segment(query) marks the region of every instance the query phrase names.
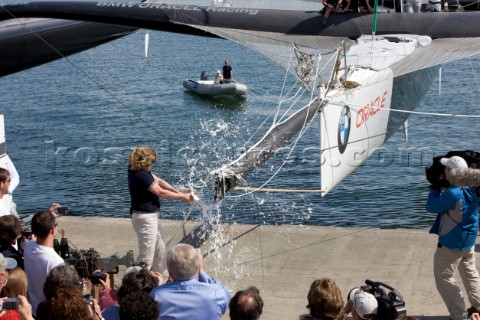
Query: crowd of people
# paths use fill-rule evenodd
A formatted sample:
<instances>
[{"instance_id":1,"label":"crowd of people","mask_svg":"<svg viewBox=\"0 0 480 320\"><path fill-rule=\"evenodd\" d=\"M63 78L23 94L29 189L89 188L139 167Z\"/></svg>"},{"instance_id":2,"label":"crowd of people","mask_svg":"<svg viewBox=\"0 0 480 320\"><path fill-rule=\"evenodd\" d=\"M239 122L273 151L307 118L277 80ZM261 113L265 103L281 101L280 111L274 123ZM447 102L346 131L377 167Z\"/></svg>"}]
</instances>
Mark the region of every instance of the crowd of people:
<instances>
[{"instance_id":1,"label":"crowd of people","mask_svg":"<svg viewBox=\"0 0 480 320\"><path fill-rule=\"evenodd\" d=\"M326 25L328 19L331 14L352 13L374 13L375 0L322 0L323 6L321 12L322 16L322 24ZM442 2L443 4L443 10L448 12L448 0L406 0L404 6L404 12L412 13L427 12L438 12L442 11ZM453 0L455 9L458 5L457 0Z\"/></svg>"},{"instance_id":2,"label":"crowd of people","mask_svg":"<svg viewBox=\"0 0 480 320\"><path fill-rule=\"evenodd\" d=\"M261 318L264 305L259 289L253 286L237 292L232 296L226 287L206 273L203 267L203 256L200 250L188 244L178 243L167 251L159 227L160 198L190 202L193 198L191 192L178 190L151 172L158 155L153 148L137 147L130 154L128 164L128 182L131 200L132 225L138 237L138 262L142 262L141 266L130 267L126 272L118 289L112 288L108 274L98 280L100 292L98 300L91 296L92 284L86 285L89 279L81 279L76 269L64 261L54 249L54 240L57 236L58 204L54 203L49 209L36 213L31 220L32 241L28 241L24 247L19 247L18 240L22 232L21 223L15 212L11 210L0 216L0 276L1 304L0 319L33 319L42 320L63 319L124 320L187 319L210 320L221 319L228 309L231 320L257 320ZM438 243L434 258L433 270L436 286L453 320L468 319L480 319L480 278L476 268L474 248L479 227L478 218L480 172L469 172L467 161L457 155L439 160L444 167L444 178L450 182L450 187L444 189L431 185L426 207L427 211L437 213L437 218L430 232L438 235ZM301 315L300 319L344 320L349 314L354 320L369 319L383 319L379 314L380 307L377 298L363 287L350 289L345 301L339 288L333 279L321 278L312 282L307 297L309 314ZM8 170L0 168L0 194L9 194L10 178ZM458 268L470 305L466 306L461 290L453 277ZM405 320L413 318L402 315ZM14 203L10 197L7 203Z\"/></svg>"}]
</instances>

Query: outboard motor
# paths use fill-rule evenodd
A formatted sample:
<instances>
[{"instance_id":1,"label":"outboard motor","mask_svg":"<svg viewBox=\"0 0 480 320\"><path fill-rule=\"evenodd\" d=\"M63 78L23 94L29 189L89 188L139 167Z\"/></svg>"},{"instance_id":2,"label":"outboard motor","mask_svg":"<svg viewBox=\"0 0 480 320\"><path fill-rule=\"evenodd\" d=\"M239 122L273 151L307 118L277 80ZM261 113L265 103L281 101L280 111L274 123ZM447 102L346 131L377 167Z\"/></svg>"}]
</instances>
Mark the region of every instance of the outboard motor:
<instances>
[{"instance_id":1,"label":"outboard motor","mask_svg":"<svg viewBox=\"0 0 480 320\"><path fill-rule=\"evenodd\" d=\"M209 80L209 77L208 72L204 71L201 72L200 80Z\"/></svg>"}]
</instances>

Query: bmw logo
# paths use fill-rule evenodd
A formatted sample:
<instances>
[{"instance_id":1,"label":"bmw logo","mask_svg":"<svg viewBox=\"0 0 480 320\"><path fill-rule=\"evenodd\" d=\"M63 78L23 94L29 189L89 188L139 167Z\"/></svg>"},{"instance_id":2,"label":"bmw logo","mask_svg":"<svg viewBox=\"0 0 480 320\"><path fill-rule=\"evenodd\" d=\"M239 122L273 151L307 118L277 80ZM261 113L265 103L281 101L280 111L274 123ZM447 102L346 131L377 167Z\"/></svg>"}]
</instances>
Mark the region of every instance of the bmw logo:
<instances>
[{"instance_id":1,"label":"bmw logo","mask_svg":"<svg viewBox=\"0 0 480 320\"><path fill-rule=\"evenodd\" d=\"M338 148L340 153L343 154L348 144L349 134L350 134L351 122L351 114L350 109L348 106L344 106L340 116L338 130Z\"/></svg>"}]
</instances>

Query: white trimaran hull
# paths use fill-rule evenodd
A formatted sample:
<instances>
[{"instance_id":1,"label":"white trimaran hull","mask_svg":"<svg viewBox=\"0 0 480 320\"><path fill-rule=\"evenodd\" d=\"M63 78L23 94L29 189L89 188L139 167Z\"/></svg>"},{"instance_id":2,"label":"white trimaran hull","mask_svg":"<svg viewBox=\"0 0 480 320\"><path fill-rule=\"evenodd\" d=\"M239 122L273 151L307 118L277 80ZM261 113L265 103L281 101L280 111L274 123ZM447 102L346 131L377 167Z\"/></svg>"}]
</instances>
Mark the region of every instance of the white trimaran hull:
<instances>
[{"instance_id":1,"label":"white trimaran hull","mask_svg":"<svg viewBox=\"0 0 480 320\"><path fill-rule=\"evenodd\" d=\"M378 37L374 39L370 36L360 37L358 46L352 46L345 59L347 68L343 68L341 78L343 84L347 79L348 85L334 85L324 96L324 100L328 102L320 113L321 181L322 194L324 195L367 160L373 152L383 144L386 140L390 117L396 117L391 112L394 77L394 73L390 67L397 63L401 63L402 59L415 51L416 47L429 45L431 41L430 37L408 36L388 36ZM386 40L393 37L393 41Z\"/></svg>"},{"instance_id":2,"label":"white trimaran hull","mask_svg":"<svg viewBox=\"0 0 480 320\"><path fill-rule=\"evenodd\" d=\"M356 88L347 90L337 89L330 91L325 98L330 102L320 111L320 138L321 160L321 185L324 194L331 190L337 183L341 181L360 165L365 162L372 153L385 142L391 103L393 80L393 72L389 69L375 71L364 69L358 69L347 79L361 84Z\"/></svg>"}]
</instances>

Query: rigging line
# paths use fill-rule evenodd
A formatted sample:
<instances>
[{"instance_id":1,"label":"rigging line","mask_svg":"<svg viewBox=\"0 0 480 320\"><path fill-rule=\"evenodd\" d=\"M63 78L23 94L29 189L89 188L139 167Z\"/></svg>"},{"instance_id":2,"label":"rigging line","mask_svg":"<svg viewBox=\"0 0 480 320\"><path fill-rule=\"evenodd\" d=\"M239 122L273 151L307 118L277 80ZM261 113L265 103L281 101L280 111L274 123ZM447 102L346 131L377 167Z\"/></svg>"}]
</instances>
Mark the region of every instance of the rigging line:
<instances>
[{"instance_id":1,"label":"rigging line","mask_svg":"<svg viewBox=\"0 0 480 320\"><path fill-rule=\"evenodd\" d=\"M295 98L301 91L302 89L300 85L298 89L291 97L285 98L280 100L280 103L286 102L291 100ZM291 86L291 88L285 96L286 97L288 93L290 93L293 88L298 83L297 79Z\"/></svg>"},{"instance_id":2,"label":"rigging line","mask_svg":"<svg viewBox=\"0 0 480 320\"><path fill-rule=\"evenodd\" d=\"M294 98L302 89L303 87L302 95L307 91L309 91L309 88L301 82L297 75L296 79L299 79L292 86L294 85L298 82L300 82L300 86L296 94L287 100L284 99L283 101L287 101ZM301 96L300 96L296 98L296 99L284 113L280 120L277 122L280 122L287 116L287 112L291 110L295 103L299 100ZM315 78L318 78L319 73L318 66L320 63L320 59L318 59L317 68L315 76ZM293 44L292 47L292 57L295 50L301 52L300 50L296 48L295 44ZM289 64L286 69L288 71L292 64L292 59L290 59ZM324 67L331 61L332 57L333 56L331 56L324 66ZM310 98L310 102L311 102L313 97L313 93L312 91Z\"/></svg>"},{"instance_id":3,"label":"rigging line","mask_svg":"<svg viewBox=\"0 0 480 320\"><path fill-rule=\"evenodd\" d=\"M274 125L282 120L278 121L277 122L277 118L281 109L282 104L295 98L301 91L301 86L299 86L299 87L295 93L291 96L287 98L286 97L291 94L292 90L297 86L295 85L299 82L296 79L295 82L291 84L291 85L287 92L283 97L281 92L279 95L279 102L278 100L276 111L277 109L277 114L273 123L271 124ZM282 84L282 88L281 91L284 91L284 85L286 84ZM282 116L282 119L285 114L285 111Z\"/></svg>"},{"instance_id":4,"label":"rigging line","mask_svg":"<svg viewBox=\"0 0 480 320\"><path fill-rule=\"evenodd\" d=\"M295 77L294 76L295 81L294 82L290 84L290 88L288 90L284 95L280 94L279 97L279 103L281 104L284 102L291 100L297 96L297 95L302 89L301 81L300 81ZM294 95L290 97L287 96L291 95L291 94L295 87L299 86L297 87L299 87ZM285 84L286 83L282 84L282 91ZM287 68L287 72L289 72L288 70Z\"/></svg>"},{"instance_id":5,"label":"rigging line","mask_svg":"<svg viewBox=\"0 0 480 320\"><path fill-rule=\"evenodd\" d=\"M377 137L380 137L388 134L391 133L393 134L399 131L403 131L404 129L403 127L393 130L387 131L384 133L382 133L365 138L360 139L353 141L349 141L346 143L347 145L353 143L362 142L362 141ZM428 120L424 121L414 125L409 125L406 129L415 128L419 126L423 126L426 124L431 124L432 122ZM338 148L338 145L334 146L318 150L321 152L332 149L337 148Z\"/></svg>"},{"instance_id":6,"label":"rigging line","mask_svg":"<svg viewBox=\"0 0 480 320\"><path fill-rule=\"evenodd\" d=\"M480 115L455 114L442 113L426 112L409 110L405 110L388 108L376 107L368 105L366 106L359 105L352 103L343 103L329 100L329 104L340 106L342 106L349 105L359 107L365 107L373 109L384 110L388 110L393 112L406 113L420 115L421 115L448 117L472 118L480 118Z\"/></svg>"},{"instance_id":7,"label":"rigging line","mask_svg":"<svg viewBox=\"0 0 480 320\"><path fill-rule=\"evenodd\" d=\"M28 25L15 16L1 5L0 5L2 9L6 11L12 18L16 20L21 24L40 40L44 43L51 49L64 59L78 71L82 74L99 88L105 92L120 104L126 109L149 127L155 131L159 136L168 141L170 145L178 149L179 147L168 138L165 136L153 126L136 113L114 94L101 84L90 76L89 74L79 67L67 57L60 52L48 42L44 39L36 32L29 28Z\"/></svg>"},{"instance_id":8,"label":"rigging line","mask_svg":"<svg viewBox=\"0 0 480 320\"><path fill-rule=\"evenodd\" d=\"M274 112L277 112L277 116L278 115L277 108L273 110L272 111L267 117L259 126L246 142L244 143L244 147L246 146L249 141L253 139L254 136L266 122ZM289 98L286 100L282 100L281 99L280 106L283 101L287 101L294 98L301 90L301 87L299 87L299 88L295 94L290 98ZM284 114L281 119L277 122L275 122L270 126L272 127L281 122L286 113L291 109L292 105ZM289 89L289 93L293 87L293 85L292 85L290 91Z\"/></svg>"},{"instance_id":9,"label":"rigging line","mask_svg":"<svg viewBox=\"0 0 480 320\"><path fill-rule=\"evenodd\" d=\"M292 102L288 108L283 114L279 120L276 124L277 124L283 121L285 117L288 117L288 115L287 113L296 105L299 100L307 90L307 89L304 88L301 94L302 95L297 96L296 99ZM301 86L297 92L298 93L302 87Z\"/></svg>"},{"instance_id":10,"label":"rigging line","mask_svg":"<svg viewBox=\"0 0 480 320\"><path fill-rule=\"evenodd\" d=\"M479 82L478 82L476 74L474 70L473 65L472 59L473 58L469 57L470 67L472 71L473 77L475 81L477 86L477 90L480 91L480 89Z\"/></svg>"},{"instance_id":11,"label":"rigging line","mask_svg":"<svg viewBox=\"0 0 480 320\"><path fill-rule=\"evenodd\" d=\"M228 196L226 197L233 198L237 198L245 196L254 192L262 188L272 180L284 166L287 160L295 149L296 145L300 139L308 129L311 124L314 121L310 121L305 127L305 122L300 131L297 138L292 145L293 145L290 150L288 155L284 159L283 163L281 165L273 175L265 182L258 188L256 189L241 195L235 196ZM311 100L310 101L308 105L312 104L315 100L315 99ZM288 66L287 69L288 71Z\"/></svg>"},{"instance_id":12,"label":"rigging line","mask_svg":"<svg viewBox=\"0 0 480 320\"><path fill-rule=\"evenodd\" d=\"M236 196L225 196L225 198L240 198L245 196L251 194L257 190L262 188L266 185L277 175L287 162L287 160L291 155L295 148L297 143L307 130L312 123L313 123L313 118L305 127L305 124L306 118L302 127L303 129L299 132L298 136L293 144L293 146L286 157L285 157L283 162L270 178L266 181L259 187L252 191ZM312 103L307 104L308 105Z\"/></svg>"},{"instance_id":13,"label":"rigging line","mask_svg":"<svg viewBox=\"0 0 480 320\"><path fill-rule=\"evenodd\" d=\"M262 96L268 95L270 93L271 89L264 90L260 90L260 89L257 91L263 91L263 93L256 93L256 90L252 90L249 86L247 89L250 94L254 96L256 98L261 100Z\"/></svg>"},{"instance_id":14,"label":"rigging line","mask_svg":"<svg viewBox=\"0 0 480 320\"><path fill-rule=\"evenodd\" d=\"M377 227L365 227L367 228L362 228L346 234L341 235L315 242L307 244L290 249L285 250L280 252L273 253L265 256L262 255L261 257L242 262L235 265L235 267L261 261L265 259L274 257L290 253L296 251L308 248L314 246L326 243L340 239L348 237L367 231L379 228ZM230 269L228 266L224 270Z\"/></svg>"},{"instance_id":15,"label":"rigging line","mask_svg":"<svg viewBox=\"0 0 480 320\"><path fill-rule=\"evenodd\" d=\"M286 117L288 112L295 104L306 91L310 91L308 86L304 85L301 81L298 77L295 77L296 81L292 84L291 89L287 92L291 92L291 90L295 85L296 84L300 82L300 84L299 88L295 94L291 97L290 98L281 100L280 103L294 99L301 91L301 95L296 98L296 102L295 100L291 105L283 114L280 120L275 123L281 122L285 117ZM318 70L318 66L316 71L315 78L319 78L319 74L326 66L332 60L333 56L330 56L329 60L326 62L322 69L322 70ZM287 73L292 63L290 58L289 65L286 67ZM315 99L313 96L313 91L309 100ZM292 47L292 57L294 52L295 48L296 47ZM320 59L318 59L318 65L320 64ZM283 85L284 86L285 84L285 80ZM285 97L288 93L284 95ZM294 75L296 74L292 72Z\"/></svg>"},{"instance_id":16,"label":"rigging line","mask_svg":"<svg viewBox=\"0 0 480 320\"><path fill-rule=\"evenodd\" d=\"M272 116L275 111L276 110L272 110L261 124L257 128L252 134L248 140L243 144L244 148L250 142L259 130L264 126L268 119Z\"/></svg>"},{"instance_id":17,"label":"rigging line","mask_svg":"<svg viewBox=\"0 0 480 320\"><path fill-rule=\"evenodd\" d=\"M287 67L285 71L283 85L282 83L282 88L280 93L278 105L277 109L277 113L275 115L273 120L273 124L277 123L277 118L280 111L281 103L281 98L283 95L283 91L285 87L287 77L289 72L288 67ZM291 54L289 60L288 65L291 65L291 62L293 58L293 48L292 46ZM293 86L292 84L292 86L291 89Z\"/></svg>"},{"instance_id":18,"label":"rigging line","mask_svg":"<svg viewBox=\"0 0 480 320\"><path fill-rule=\"evenodd\" d=\"M320 67L321 55L317 55L317 62L315 78L313 84L313 88L316 88L321 84L322 80ZM314 96L314 90L312 90L310 99L312 100ZM342 43L344 46L345 40ZM318 83L320 84L317 84L317 80L319 80ZM322 70L323 72L323 67ZM317 95L318 97L318 92ZM328 61L327 62L328 64Z\"/></svg>"}]
</instances>

